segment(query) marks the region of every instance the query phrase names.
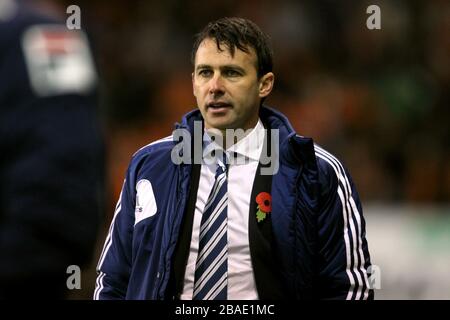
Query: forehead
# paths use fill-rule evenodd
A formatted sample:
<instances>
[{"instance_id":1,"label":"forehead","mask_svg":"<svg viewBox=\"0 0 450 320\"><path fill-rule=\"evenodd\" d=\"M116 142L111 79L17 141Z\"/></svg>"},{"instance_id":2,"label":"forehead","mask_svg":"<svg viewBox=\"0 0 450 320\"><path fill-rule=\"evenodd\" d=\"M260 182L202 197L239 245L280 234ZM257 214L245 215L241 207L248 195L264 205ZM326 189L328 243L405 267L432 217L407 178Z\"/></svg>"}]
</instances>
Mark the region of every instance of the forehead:
<instances>
[{"instance_id":1,"label":"forehead","mask_svg":"<svg viewBox=\"0 0 450 320\"><path fill-rule=\"evenodd\" d=\"M201 42L196 53L195 58L195 65L204 64L210 65L212 66L216 65L220 65L232 63L233 64L237 64L243 67L249 67L257 65L257 59L255 51L252 47L248 47L249 53L244 52L236 47L232 57L230 50L223 42L220 46L221 51L217 47L216 40L208 38Z\"/></svg>"}]
</instances>

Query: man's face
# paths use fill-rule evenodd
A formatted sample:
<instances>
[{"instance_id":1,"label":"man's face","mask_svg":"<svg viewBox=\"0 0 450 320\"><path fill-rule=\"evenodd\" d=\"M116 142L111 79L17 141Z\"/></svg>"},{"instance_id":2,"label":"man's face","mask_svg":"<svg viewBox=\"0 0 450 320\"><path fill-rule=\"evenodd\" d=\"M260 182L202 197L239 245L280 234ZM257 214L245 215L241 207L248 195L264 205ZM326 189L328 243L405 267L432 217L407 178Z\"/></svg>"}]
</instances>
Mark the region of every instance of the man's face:
<instances>
[{"instance_id":1,"label":"man's face","mask_svg":"<svg viewBox=\"0 0 450 320\"><path fill-rule=\"evenodd\" d=\"M222 45L223 51L219 51L215 40L207 38L200 45L196 53L194 71L192 76L194 96L196 97L197 103L205 122L205 128L215 128L220 130L241 128L245 130L254 127L257 123L260 100L269 94L273 86L274 74L269 72L258 80L257 73L257 56L252 47L249 54L236 48L233 58L226 46Z\"/></svg>"}]
</instances>

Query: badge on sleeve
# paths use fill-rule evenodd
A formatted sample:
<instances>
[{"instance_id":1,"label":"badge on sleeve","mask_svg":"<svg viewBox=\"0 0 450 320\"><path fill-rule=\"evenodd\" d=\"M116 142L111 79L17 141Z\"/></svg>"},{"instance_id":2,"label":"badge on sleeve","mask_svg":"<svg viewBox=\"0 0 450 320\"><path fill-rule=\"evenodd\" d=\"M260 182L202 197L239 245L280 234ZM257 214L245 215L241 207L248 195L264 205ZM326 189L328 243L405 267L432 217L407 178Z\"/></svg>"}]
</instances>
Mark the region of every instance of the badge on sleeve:
<instances>
[{"instance_id":1,"label":"badge on sleeve","mask_svg":"<svg viewBox=\"0 0 450 320\"><path fill-rule=\"evenodd\" d=\"M137 191L136 195L135 216L135 226L139 222L156 214L157 210L157 206L153 190L152 185L150 181L146 179L143 179L138 181L136 185L136 191Z\"/></svg>"},{"instance_id":2,"label":"badge on sleeve","mask_svg":"<svg viewBox=\"0 0 450 320\"><path fill-rule=\"evenodd\" d=\"M92 89L97 80L93 61L86 36L81 30L69 30L63 25L37 25L31 27L25 31L22 40L22 45L26 64L30 79L31 86L36 95L41 96L47 96L70 93L75 93L86 94Z\"/></svg>"}]
</instances>

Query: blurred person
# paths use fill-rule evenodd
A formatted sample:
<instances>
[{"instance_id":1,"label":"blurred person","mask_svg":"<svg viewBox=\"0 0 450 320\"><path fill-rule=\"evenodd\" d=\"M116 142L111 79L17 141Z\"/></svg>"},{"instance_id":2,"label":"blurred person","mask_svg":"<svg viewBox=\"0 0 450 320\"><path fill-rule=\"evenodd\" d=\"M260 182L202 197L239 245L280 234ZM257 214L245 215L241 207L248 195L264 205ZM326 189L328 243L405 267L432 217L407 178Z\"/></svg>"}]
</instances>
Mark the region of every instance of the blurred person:
<instances>
[{"instance_id":1,"label":"blurred person","mask_svg":"<svg viewBox=\"0 0 450 320\"><path fill-rule=\"evenodd\" d=\"M67 297L68 266L75 265L82 269L91 261L101 217L103 178L103 144L97 114L95 99L96 75L87 40L82 31L68 29L65 24L64 14L56 15L58 6L51 2L0 0L0 265L0 298L53 298L62 299Z\"/></svg>"},{"instance_id":2,"label":"blurred person","mask_svg":"<svg viewBox=\"0 0 450 320\"><path fill-rule=\"evenodd\" d=\"M312 139L296 135L286 116L262 103L272 90L275 78L272 69L272 52L266 35L251 21L240 18L224 18L208 24L197 36L192 51L194 70L192 74L193 92L199 109L186 114L172 136L156 141L138 150L132 157L99 262L94 299L222 299L372 299L374 294L367 281L370 258L365 233L365 223L357 191L346 169L335 157L314 143ZM267 153L277 165L269 168L263 158ZM242 134L231 137L226 134L240 130ZM196 161L199 146L201 161ZM181 162L176 155L184 156ZM270 169L267 175L263 169Z\"/></svg>"}]
</instances>

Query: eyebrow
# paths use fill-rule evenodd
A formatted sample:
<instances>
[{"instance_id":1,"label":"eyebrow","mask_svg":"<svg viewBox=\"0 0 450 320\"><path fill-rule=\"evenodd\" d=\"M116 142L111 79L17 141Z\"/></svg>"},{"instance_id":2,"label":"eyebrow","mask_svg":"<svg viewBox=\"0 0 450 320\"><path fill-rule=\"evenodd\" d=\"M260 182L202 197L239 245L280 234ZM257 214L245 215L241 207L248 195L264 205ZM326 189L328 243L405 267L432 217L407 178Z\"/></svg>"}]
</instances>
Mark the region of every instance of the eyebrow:
<instances>
[{"instance_id":1,"label":"eyebrow","mask_svg":"<svg viewBox=\"0 0 450 320\"><path fill-rule=\"evenodd\" d=\"M229 70L231 69L239 71L243 73L245 73L245 70L241 67L237 65L233 64L229 64L225 65L218 68L223 71L224 70ZM196 70L203 69L211 69L214 68L210 65L205 64L201 64L196 67Z\"/></svg>"}]
</instances>

